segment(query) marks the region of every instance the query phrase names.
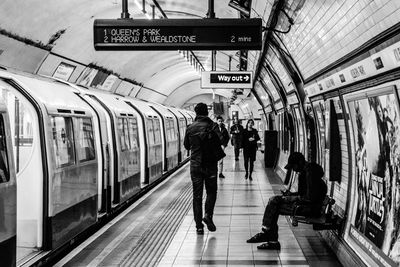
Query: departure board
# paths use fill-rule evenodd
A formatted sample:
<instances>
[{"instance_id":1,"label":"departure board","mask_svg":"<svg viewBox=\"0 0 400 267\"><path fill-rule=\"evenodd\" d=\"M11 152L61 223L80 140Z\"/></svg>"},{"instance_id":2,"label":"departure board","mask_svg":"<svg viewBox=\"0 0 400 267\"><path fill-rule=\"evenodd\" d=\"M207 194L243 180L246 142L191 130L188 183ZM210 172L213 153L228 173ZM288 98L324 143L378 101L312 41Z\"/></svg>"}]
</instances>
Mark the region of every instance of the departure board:
<instances>
[{"instance_id":1,"label":"departure board","mask_svg":"<svg viewBox=\"0 0 400 267\"><path fill-rule=\"evenodd\" d=\"M154 20L134 19L98 19L94 21L94 48L97 50L197 50L260 50L262 43L262 20L258 18L250 19L158 19Z\"/></svg>"}]
</instances>

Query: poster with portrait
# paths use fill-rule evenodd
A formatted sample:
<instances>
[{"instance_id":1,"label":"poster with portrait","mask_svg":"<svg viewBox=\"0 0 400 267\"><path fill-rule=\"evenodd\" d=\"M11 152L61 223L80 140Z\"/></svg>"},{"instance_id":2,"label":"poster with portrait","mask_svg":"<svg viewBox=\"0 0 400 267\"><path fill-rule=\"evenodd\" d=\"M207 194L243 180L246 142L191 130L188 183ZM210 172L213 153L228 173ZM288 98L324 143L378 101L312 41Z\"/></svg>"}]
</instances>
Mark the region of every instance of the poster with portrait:
<instances>
[{"instance_id":1,"label":"poster with portrait","mask_svg":"<svg viewBox=\"0 0 400 267\"><path fill-rule=\"evenodd\" d=\"M349 235L379 266L398 266L400 262L400 179L400 122L398 104L394 86L380 90L378 95L375 89L372 94L364 93L347 101L353 130L354 140L353 150L356 167L355 179L352 194L354 206L352 214Z\"/></svg>"}]
</instances>

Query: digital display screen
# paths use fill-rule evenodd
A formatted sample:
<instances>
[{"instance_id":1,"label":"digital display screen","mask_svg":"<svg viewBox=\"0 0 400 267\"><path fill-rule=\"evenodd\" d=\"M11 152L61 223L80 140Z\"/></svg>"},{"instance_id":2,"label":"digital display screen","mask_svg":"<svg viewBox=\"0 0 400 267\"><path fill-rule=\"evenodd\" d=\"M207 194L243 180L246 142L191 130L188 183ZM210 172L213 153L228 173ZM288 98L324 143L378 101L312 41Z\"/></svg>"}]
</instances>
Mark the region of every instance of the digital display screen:
<instances>
[{"instance_id":1,"label":"digital display screen","mask_svg":"<svg viewBox=\"0 0 400 267\"><path fill-rule=\"evenodd\" d=\"M261 19L256 18L252 19L159 19L155 20L131 19L98 19L94 21L94 48L97 50L180 50L184 49L197 50L237 50L241 49L254 50L260 50L262 43L262 23Z\"/></svg>"}]
</instances>

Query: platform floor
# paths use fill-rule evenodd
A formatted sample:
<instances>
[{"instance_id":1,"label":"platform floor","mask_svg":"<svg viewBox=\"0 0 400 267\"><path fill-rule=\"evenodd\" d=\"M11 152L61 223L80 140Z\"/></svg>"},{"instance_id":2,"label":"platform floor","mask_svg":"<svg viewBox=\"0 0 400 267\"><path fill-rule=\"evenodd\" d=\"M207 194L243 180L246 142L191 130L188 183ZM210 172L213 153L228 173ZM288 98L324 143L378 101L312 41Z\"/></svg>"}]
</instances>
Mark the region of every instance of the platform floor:
<instances>
[{"instance_id":1,"label":"platform floor","mask_svg":"<svg viewBox=\"0 0 400 267\"><path fill-rule=\"evenodd\" d=\"M252 181L244 179L243 159L234 162L231 146L224 161L224 172L226 179L219 178L218 196L214 216L214 221L217 227L217 232L209 232L205 227L205 235L197 235L193 218L191 184L188 164L134 204L60 261L55 266L264 266L342 266L317 232L313 231L311 225L290 226L286 217L281 216L279 222L280 227L279 234L281 250L257 250L257 244L247 244L245 240L260 231L263 212L268 199L283 187L281 181L274 172L262 166L262 153L258 154Z\"/></svg>"}]
</instances>

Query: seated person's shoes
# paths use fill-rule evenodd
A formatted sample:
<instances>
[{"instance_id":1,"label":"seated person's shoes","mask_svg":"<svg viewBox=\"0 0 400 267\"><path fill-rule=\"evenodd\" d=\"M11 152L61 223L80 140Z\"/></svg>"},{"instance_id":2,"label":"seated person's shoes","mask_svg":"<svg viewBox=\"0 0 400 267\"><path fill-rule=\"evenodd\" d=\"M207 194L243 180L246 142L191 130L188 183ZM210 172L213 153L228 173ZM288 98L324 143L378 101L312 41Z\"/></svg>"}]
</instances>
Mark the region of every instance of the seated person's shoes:
<instances>
[{"instance_id":1,"label":"seated person's shoes","mask_svg":"<svg viewBox=\"0 0 400 267\"><path fill-rule=\"evenodd\" d=\"M260 232L262 233L258 233L251 238L246 241L248 243L257 243L261 242L276 241L278 240L278 236L276 235L272 235L268 233L264 232Z\"/></svg>"},{"instance_id":2,"label":"seated person's shoes","mask_svg":"<svg viewBox=\"0 0 400 267\"><path fill-rule=\"evenodd\" d=\"M198 236L199 235L203 235L204 233L204 228L197 228L196 232Z\"/></svg>"},{"instance_id":3,"label":"seated person's shoes","mask_svg":"<svg viewBox=\"0 0 400 267\"><path fill-rule=\"evenodd\" d=\"M246 241L248 243L255 243L264 242L268 241L268 235L263 232L259 233L258 233Z\"/></svg>"},{"instance_id":4,"label":"seated person's shoes","mask_svg":"<svg viewBox=\"0 0 400 267\"><path fill-rule=\"evenodd\" d=\"M212 218L208 216L206 216L203 218L203 222L207 225L208 230L212 232L216 231L216 227L214 223L213 222Z\"/></svg>"},{"instance_id":5,"label":"seated person's shoes","mask_svg":"<svg viewBox=\"0 0 400 267\"><path fill-rule=\"evenodd\" d=\"M219 175L219 178L225 178L225 177L221 172Z\"/></svg>"},{"instance_id":6,"label":"seated person's shoes","mask_svg":"<svg viewBox=\"0 0 400 267\"><path fill-rule=\"evenodd\" d=\"M259 249L276 250L280 250L281 248L280 243L277 241L269 241L271 242L267 242L262 244L256 247Z\"/></svg>"}]
</instances>

